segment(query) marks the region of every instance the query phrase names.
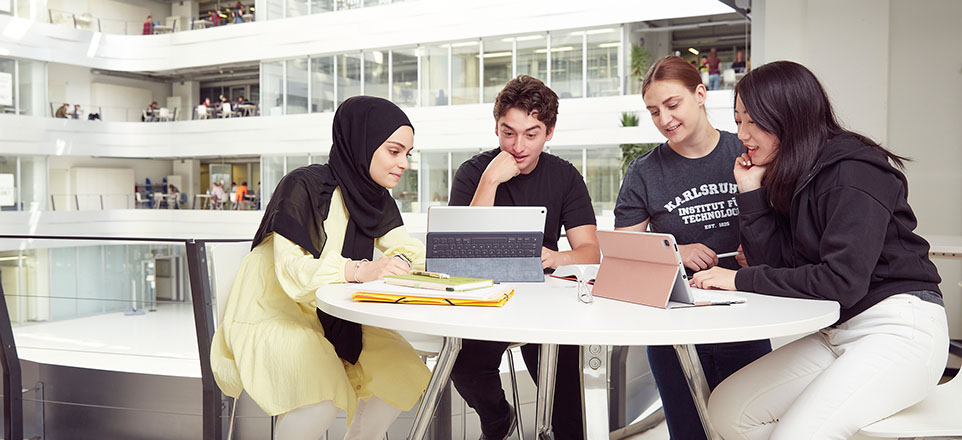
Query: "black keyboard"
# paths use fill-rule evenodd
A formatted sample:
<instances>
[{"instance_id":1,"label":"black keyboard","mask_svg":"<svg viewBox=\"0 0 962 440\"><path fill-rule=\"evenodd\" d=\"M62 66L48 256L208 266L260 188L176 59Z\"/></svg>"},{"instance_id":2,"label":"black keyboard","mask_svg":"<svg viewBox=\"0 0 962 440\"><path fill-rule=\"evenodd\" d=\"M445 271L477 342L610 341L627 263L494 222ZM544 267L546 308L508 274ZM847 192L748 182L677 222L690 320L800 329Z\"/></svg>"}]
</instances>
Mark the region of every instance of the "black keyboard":
<instances>
[{"instance_id":1,"label":"black keyboard","mask_svg":"<svg viewBox=\"0 0 962 440\"><path fill-rule=\"evenodd\" d=\"M508 233L504 232L490 233L468 233L427 233L427 258L521 258L540 257L543 240L543 232L528 232Z\"/></svg>"}]
</instances>

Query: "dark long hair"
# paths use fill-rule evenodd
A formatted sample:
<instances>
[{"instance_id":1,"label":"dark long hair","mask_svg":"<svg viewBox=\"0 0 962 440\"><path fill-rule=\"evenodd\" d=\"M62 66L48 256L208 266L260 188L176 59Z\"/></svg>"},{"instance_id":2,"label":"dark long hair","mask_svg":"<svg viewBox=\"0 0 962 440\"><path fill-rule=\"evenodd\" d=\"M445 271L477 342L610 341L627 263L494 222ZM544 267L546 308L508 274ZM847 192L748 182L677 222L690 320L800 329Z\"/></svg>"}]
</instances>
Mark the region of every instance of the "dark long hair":
<instances>
[{"instance_id":1,"label":"dark long hair","mask_svg":"<svg viewBox=\"0 0 962 440\"><path fill-rule=\"evenodd\" d=\"M774 158L764 175L762 183L774 208L783 215L788 215L794 190L800 177L814 166L818 156L828 140L843 134L852 134L862 142L880 149L899 169L904 168L903 162L910 159L896 155L865 136L848 131L840 125L823 87L812 72L800 64L788 61L777 61L756 68L742 78L735 86L735 99L740 98L753 122L763 130L776 136L779 141Z\"/></svg>"}]
</instances>

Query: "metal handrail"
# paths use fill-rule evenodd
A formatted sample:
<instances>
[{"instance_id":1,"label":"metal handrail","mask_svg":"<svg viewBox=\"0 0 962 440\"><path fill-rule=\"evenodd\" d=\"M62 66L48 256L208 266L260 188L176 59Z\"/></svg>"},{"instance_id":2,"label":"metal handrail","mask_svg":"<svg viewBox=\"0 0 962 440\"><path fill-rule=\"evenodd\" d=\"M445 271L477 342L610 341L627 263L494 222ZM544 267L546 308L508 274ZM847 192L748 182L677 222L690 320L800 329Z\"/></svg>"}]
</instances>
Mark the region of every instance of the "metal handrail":
<instances>
[{"instance_id":1,"label":"metal handrail","mask_svg":"<svg viewBox=\"0 0 962 440\"><path fill-rule=\"evenodd\" d=\"M214 381L210 360L210 352L214 331L214 324L212 294L206 254L206 243L250 242L250 239L211 238L207 239L180 238L120 237L89 236L38 235L2 234L0 239L45 240L105 241L183 243L186 248L190 286L201 373L202 391L202 427L204 440L219 440L223 438L222 420L219 416L224 402L222 394ZM9 312L7 308L4 293L0 285L0 344L2 348L0 359L3 369L3 398L4 439L23 438L23 407L21 370Z\"/></svg>"}]
</instances>

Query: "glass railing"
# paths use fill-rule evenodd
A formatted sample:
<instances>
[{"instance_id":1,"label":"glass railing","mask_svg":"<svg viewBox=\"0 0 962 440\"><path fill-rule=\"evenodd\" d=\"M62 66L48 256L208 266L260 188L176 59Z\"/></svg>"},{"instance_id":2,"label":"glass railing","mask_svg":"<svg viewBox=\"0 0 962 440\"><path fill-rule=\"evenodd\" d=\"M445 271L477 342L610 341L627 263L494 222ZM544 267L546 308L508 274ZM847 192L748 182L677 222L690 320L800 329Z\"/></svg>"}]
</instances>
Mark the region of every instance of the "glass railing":
<instances>
[{"instance_id":1,"label":"glass railing","mask_svg":"<svg viewBox=\"0 0 962 440\"><path fill-rule=\"evenodd\" d=\"M232 276L216 278L218 245L243 256L250 247L250 239L214 239L15 235L0 235L0 345L5 395L3 408L4 438L101 437L133 438L142 436L122 431L160 423L166 426L164 438L223 438L226 428L222 406L235 404L224 399L212 378L209 353L218 309L215 280L230 283ZM256 410L247 418L269 428L270 417ZM158 385L177 399L155 399ZM24 365L40 365L40 375L22 370ZM82 425L67 421L85 419Z\"/></svg>"},{"instance_id":2,"label":"glass railing","mask_svg":"<svg viewBox=\"0 0 962 440\"><path fill-rule=\"evenodd\" d=\"M49 211L92 211L122 209L189 209L212 210L260 210L260 202L256 195L250 194L238 200L235 194L225 194L223 201L208 193L195 194L191 197L182 192L170 193L155 192L151 193L137 193L130 194L78 193L60 194L54 193L49 195Z\"/></svg>"}]
</instances>

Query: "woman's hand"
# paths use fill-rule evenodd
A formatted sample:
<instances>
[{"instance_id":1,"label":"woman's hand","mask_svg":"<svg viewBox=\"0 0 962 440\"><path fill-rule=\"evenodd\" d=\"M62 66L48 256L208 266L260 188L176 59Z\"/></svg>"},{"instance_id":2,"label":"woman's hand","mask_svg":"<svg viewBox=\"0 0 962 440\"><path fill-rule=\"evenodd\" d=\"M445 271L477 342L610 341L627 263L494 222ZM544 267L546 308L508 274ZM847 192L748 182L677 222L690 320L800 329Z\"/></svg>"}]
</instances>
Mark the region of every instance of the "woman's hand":
<instances>
[{"instance_id":1,"label":"woman's hand","mask_svg":"<svg viewBox=\"0 0 962 440\"><path fill-rule=\"evenodd\" d=\"M735 279L736 271L716 266L709 269L695 273L692 278L692 283L695 288L707 289L736 290L735 285Z\"/></svg>"},{"instance_id":2,"label":"woman's hand","mask_svg":"<svg viewBox=\"0 0 962 440\"><path fill-rule=\"evenodd\" d=\"M761 187L762 178L766 170L766 166L754 165L748 153L743 153L735 162L733 171L739 192L743 193L755 190Z\"/></svg>"},{"instance_id":3,"label":"woman's hand","mask_svg":"<svg viewBox=\"0 0 962 440\"><path fill-rule=\"evenodd\" d=\"M737 249L737 253L735 257L736 260L740 267L748 267L747 259L743 251L742 245L739 245Z\"/></svg>"},{"instance_id":4,"label":"woman's hand","mask_svg":"<svg viewBox=\"0 0 962 440\"><path fill-rule=\"evenodd\" d=\"M410 268L406 262L392 256L385 256L373 262L362 262L357 268L354 278L349 278L349 280L356 280L360 282L367 282L382 279L387 275L395 275L406 274L410 272ZM356 264L356 262L348 264Z\"/></svg>"},{"instance_id":5,"label":"woman's hand","mask_svg":"<svg viewBox=\"0 0 962 440\"><path fill-rule=\"evenodd\" d=\"M695 271L708 269L718 264L718 258L716 254L713 250L701 243L695 243L691 244L678 246L684 265L691 270Z\"/></svg>"}]
</instances>

